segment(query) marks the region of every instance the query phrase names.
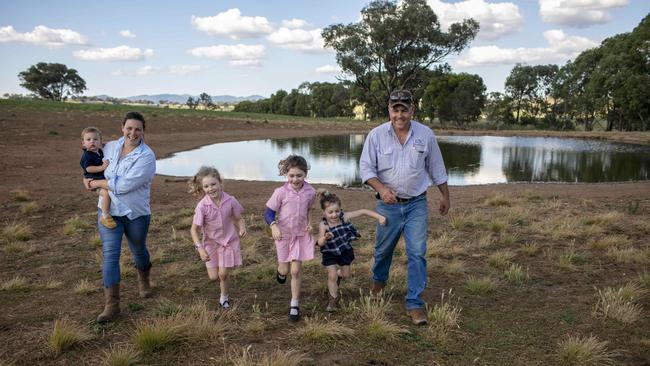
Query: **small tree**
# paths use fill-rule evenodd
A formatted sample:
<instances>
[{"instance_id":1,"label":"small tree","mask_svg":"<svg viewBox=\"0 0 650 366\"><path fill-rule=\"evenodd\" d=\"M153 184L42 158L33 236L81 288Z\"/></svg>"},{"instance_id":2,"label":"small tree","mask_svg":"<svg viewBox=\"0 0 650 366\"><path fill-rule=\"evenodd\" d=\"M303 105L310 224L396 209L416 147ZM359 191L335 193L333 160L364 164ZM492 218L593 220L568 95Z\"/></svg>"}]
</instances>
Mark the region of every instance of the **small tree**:
<instances>
[{"instance_id":1,"label":"small tree","mask_svg":"<svg viewBox=\"0 0 650 366\"><path fill-rule=\"evenodd\" d=\"M185 104L191 109L196 109L199 103L199 101L191 96L189 96Z\"/></svg>"},{"instance_id":2,"label":"small tree","mask_svg":"<svg viewBox=\"0 0 650 366\"><path fill-rule=\"evenodd\" d=\"M21 86L31 91L42 98L60 101L64 100L69 96L80 94L87 89L85 81L79 75L75 69L68 69L66 65L55 63L47 63L42 62L31 66L26 70L19 73L18 76L21 82Z\"/></svg>"},{"instance_id":3,"label":"small tree","mask_svg":"<svg viewBox=\"0 0 650 366\"><path fill-rule=\"evenodd\" d=\"M211 96L204 92L199 95L198 100L198 104L202 105L207 109L212 109L216 107L216 106L213 102Z\"/></svg>"}]
</instances>

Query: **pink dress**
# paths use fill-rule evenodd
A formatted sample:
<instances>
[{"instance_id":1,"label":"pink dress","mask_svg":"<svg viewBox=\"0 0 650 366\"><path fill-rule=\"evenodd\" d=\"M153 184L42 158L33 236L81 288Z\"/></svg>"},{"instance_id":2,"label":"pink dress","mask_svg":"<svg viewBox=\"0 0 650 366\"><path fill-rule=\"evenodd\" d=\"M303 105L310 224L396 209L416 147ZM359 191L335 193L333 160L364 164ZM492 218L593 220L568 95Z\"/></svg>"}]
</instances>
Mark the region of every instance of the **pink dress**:
<instances>
[{"instance_id":1,"label":"pink dress","mask_svg":"<svg viewBox=\"0 0 650 366\"><path fill-rule=\"evenodd\" d=\"M307 233L308 219L308 213L315 199L316 193L313 187L304 181L303 187L297 192L292 188L289 183L285 183L282 187L276 188L266 204L267 207L273 210L277 213L277 223L282 235L282 240L275 241L278 261L282 263L294 261L304 261L314 259L314 253L315 243L311 233Z\"/></svg>"},{"instance_id":2,"label":"pink dress","mask_svg":"<svg viewBox=\"0 0 650 366\"><path fill-rule=\"evenodd\" d=\"M243 208L237 200L233 197L222 191L222 199L218 207L208 195L204 196L196 206L193 223L200 226L203 236L203 243L210 259L206 264L206 268L227 267L241 266L242 262L240 247L240 239L235 224L234 220L240 218L243 211Z\"/></svg>"}]
</instances>

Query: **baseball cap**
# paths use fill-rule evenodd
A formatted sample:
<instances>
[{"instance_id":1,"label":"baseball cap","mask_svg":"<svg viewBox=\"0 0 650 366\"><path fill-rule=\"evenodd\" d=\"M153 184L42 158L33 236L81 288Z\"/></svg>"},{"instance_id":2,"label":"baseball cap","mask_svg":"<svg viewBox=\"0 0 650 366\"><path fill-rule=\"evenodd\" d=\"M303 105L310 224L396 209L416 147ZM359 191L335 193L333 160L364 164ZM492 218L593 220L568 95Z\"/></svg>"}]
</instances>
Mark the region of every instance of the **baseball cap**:
<instances>
[{"instance_id":1,"label":"baseball cap","mask_svg":"<svg viewBox=\"0 0 650 366\"><path fill-rule=\"evenodd\" d=\"M390 93L388 105L392 107L396 105L402 105L408 108L412 105L412 95L410 91L406 90L395 90Z\"/></svg>"}]
</instances>

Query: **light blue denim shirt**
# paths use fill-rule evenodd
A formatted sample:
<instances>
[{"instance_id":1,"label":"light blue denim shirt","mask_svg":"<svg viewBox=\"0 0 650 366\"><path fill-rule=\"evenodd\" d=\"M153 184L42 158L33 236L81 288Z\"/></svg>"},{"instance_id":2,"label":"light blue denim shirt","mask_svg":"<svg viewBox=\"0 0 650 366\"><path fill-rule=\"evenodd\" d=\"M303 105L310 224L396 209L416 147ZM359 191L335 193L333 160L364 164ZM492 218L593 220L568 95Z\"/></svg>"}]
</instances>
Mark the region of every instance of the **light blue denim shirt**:
<instances>
[{"instance_id":1,"label":"light blue denim shirt","mask_svg":"<svg viewBox=\"0 0 650 366\"><path fill-rule=\"evenodd\" d=\"M371 130L365 141L360 159L360 169L361 179L365 183L372 178L376 178L386 186L396 192L397 196L401 198L408 198L420 195L426 191L431 181L436 186L447 182L447 176L442 156L433 132L430 128L416 121L411 121L410 128L404 145L400 144L399 140L392 127L391 122L387 122Z\"/></svg>"},{"instance_id":2,"label":"light blue denim shirt","mask_svg":"<svg viewBox=\"0 0 650 366\"><path fill-rule=\"evenodd\" d=\"M109 160L109 165L104 174L108 182L109 192L111 198L110 215L115 216L126 216L131 219L150 214L150 193L151 183L156 171L156 161L154 152L142 140L139 146L121 159L120 154L124 141L124 136L118 140L108 142L104 148L104 158ZM101 197L97 207L101 207Z\"/></svg>"}]
</instances>

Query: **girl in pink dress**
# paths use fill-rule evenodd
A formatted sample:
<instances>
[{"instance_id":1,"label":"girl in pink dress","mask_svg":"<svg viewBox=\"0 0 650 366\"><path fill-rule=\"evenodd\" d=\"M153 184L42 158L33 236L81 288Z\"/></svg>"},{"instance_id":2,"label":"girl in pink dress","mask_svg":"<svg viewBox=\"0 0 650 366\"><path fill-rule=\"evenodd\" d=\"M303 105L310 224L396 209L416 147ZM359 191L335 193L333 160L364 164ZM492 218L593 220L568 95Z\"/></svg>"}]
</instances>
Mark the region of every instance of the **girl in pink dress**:
<instances>
[{"instance_id":1,"label":"girl in pink dress","mask_svg":"<svg viewBox=\"0 0 650 366\"><path fill-rule=\"evenodd\" d=\"M219 304L225 309L230 309L230 302L228 297L229 281L229 273L231 268L242 265L242 259L240 249L240 237L246 235L245 221L242 217L243 208L235 198L223 191L223 184L219 172L214 167L202 167L189 183L190 188L189 192L196 196L203 196L196 207L191 229L191 234L195 247L198 251L201 259L205 263L210 281L220 280L220 286L221 294Z\"/></svg>"},{"instance_id":2,"label":"girl in pink dress","mask_svg":"<svg viewBox=\"0 0 650 366\"><path fill-rule=\"evenodd\" d=\"M309 212L315 200L316 192L314 188L305 181L308 170L308 164L303 157L296 155L290 155L279 163L279 174L287 177L287 181L282 187L276 188L272 195L266 203L265 220L270 226L276 247L278 262L276 279L280 284L285 283L287 274L291 273L291 298L289 314L289 321L298 321L300 317L299 303L301 280L301 262L314 259L314 252L315 242L311 234L310 218Z\"/></svg>"}]
</instances>

